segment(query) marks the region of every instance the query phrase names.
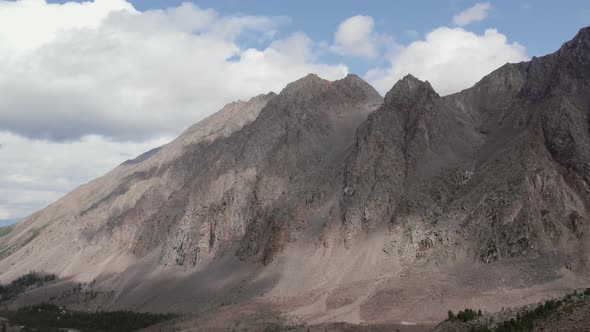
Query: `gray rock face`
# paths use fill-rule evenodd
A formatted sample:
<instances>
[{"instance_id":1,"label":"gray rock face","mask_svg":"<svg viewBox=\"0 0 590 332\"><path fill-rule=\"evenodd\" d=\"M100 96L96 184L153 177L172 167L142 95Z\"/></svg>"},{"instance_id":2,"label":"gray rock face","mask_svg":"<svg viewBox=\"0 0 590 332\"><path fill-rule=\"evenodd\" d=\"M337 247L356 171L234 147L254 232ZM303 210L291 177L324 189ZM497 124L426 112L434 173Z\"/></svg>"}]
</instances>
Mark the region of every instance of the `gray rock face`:
<instances>
[{"instance_id":1,"label":"gray rock face","mask_svg":"<svg viewBox=\"0 0 590 332\"><path fill-rule=\"evenodd\" d=\"M470 110L452 107L452 101L441 98L432 88L428 82L421 82L410 74L397 83L386 96L384 104L358 129L356 144L346 166L345 186L353 189L355 194L344 198L341 203L344 214L345 225L350 227L349 237L354 235L358 229L368 228L376 224L394 222L394 216L405 198L407 189L415 179L426 179L440 174L445 170L453 169L473 155L475 147L483 140L477 131Z\"/></svg>"},{"instance_id":2,"label":"gray rock face","mask_svg":"<svg viewBox=\"0 0 590 332\"><path fill-rule=\"evenodd\" d=\"M144 225L134 240L134 253L141 256L159 246L163 246L161 263L194 266L204 258L226 254L238 243L237 254L244 259L253 258L266 262L271 261L304 222L297 217L298 211L329 194L336 181L328 165L349 146L356 127L374 107L380 104L381 98L373 88L352 75L340 81L329 82L312 74L289 85L265 106L255 122L225 139L219 139L210 143L199 143L188 146L184 155L173 162L166 171L183 177L182 188L171 195L157 213L143 221ZM153 229L167 230L153 233Z\"/></svg>"},{"instance_id":3,"label":"gray rock face","mask_svg":"<svg viewBox=\"0 0 590 332\"><path fill-rule=\"evenodd\" d=\"M277 95L269 94L226 106L222 111L191 127L174 142L126 163L18 224L16 230L1 239L0 279L8 279L35 268L70 276L88 273L93 277L119 273L154 257L159 269L179 268L190 271L209 271L207 267L236 256L261 268L284 256L288 267L289 252L297 244L344 258L348 249L370 248L367 236L384 236L390 242L370 253L368 260L383 253L395 256L403 270L434 264L449 264L461 257L482 265L516 257L533 258L557 253L573 271L588 269L590 189L590 28L583 29L556 53L517 64L507 64L490 74L470 89L441 98L428 83L409 75L397 82L384 98L355 74L331 83L312 74L290 84ZM344 243L340 253L333 253L336 244ZM320 280L331 280L330 271ZM125 295L127 284L119 287ZM374 278L385 272L375 271ZM108 265L115 261L120 267Z\"/></svg>"},{"instance_id":4,"label":"gray rock face","mask_svg":"<svg viewBox=\"0 0 590 332\"><path fill-rule=\"evenodd\" d=\"M472 88L455 95L439 98L423 84L410 77L399 82L386 97L384 105L371 118L391 116L386 120L376 120L377 124L387 123L393 126L360 131L360 140L351 165L348 185L355 191L354 199L344 199L342 205L351 212L345 213L345 222L349 224L368 223L366 215L377 216L376 222L387 220L408 229L421 229L423 239L406 238L408 245L399 247L400 255L410 264L454 255L459 247L475 260L486 263L509 257L544 255L548 252L561 252L579 268L587 268L588 255L584 253L588 230L588 165L590 148L588 120L590 105L588 31L587 27L556 53L524 63L506 65L486 77ZM423 90L417 99L412 93L418 86Z\"/></svg>"}]
</instances>

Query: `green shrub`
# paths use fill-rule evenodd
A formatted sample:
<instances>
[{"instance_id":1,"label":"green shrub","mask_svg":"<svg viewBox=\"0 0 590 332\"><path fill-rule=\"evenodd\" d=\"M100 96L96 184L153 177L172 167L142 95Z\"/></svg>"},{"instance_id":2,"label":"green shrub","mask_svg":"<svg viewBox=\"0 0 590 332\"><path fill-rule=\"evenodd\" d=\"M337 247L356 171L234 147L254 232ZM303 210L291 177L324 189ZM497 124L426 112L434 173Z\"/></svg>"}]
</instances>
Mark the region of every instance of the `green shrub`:
<instances>
[{"instance_id":1,"label":"green shrub","mask_svg":"<svg viewBox=\"0 0 590 332\"><path fill-rule=\"evenodd\" d=\"M22 243L22 246L26 246L28 244L38 236L48 225L49 224L46 224L41 227L35 229L31 235Z\"/></svg>"},{"instance_id":2,"label":"green shrub","mask_svg":"<svg viewBox=\"0 0 590 332\"><path fill-rule=\"evenodd\" d=\"M477 312L471 309L467 309L469 308L466 309L462 311L461 312L460 310L456 317L459 320L463 322L466 322L477 318L478 316Z\"/></svg>"},{"instance_id":3,"label":"green shrub","mask_svg":"<svg viewBox=\"0 0 590 332\"><path fill-rule=\"evenodd\" d=\"M449 310L448 313L448 320L452 320L456 317L455 316L452 310Z\"/></svg>"},{"instance_id":4,"label":"green shrub","mask_svg":"<svg viewBox=\"0 0 590 332\"><path fill-rule=\"evenodd\" d=\"M46 274L34 272L31 272L16 279L7 285L0 285L0 301L10 300L29 289L39 287L46 283L56 280L58 276L51 274Z\"/></svg>"},{"instance_id":5,"label":"green shrub","mask_svg":"<svg viewBox=\"0 0 590 332\"><path fill-rule=\"evenodd\" d=\"M574 292L566 295L563 300L549 300L539 304L533 309L524 312L509 320L499 323L493 331L497 332L509 332L532 331L534 328L534 320L546 318L554 313L565 304L572 300L577 300L576 297L580 295L576 290ZM451 310L448 313L449 320L459 320L463 322L469 321L481 316L482 314L481 309L476 312L470 309L466 309L461 311L455 316ZM483 326L473 326L470 331L475 332L490 332L492 331L489 327L481 325ZM590 287L582 293L586 296L590 296Z\"/></svg>"},{"instance_id":6,"label":"green shrub","mask_svg":"<svg viewBox=\"0 0 590 332\"><path fill-rule=\"evenodd\" d=\"M481 309L476 312L476 311L472 309L467 308L467 309L460 311L455 315L450 309L448 312L448 320L458 320L463 322L467 322L468 321L473 320L482 315Z\"/></svg>"},{"instance_id":7,"label":"green shrub","mask_svg":"<svg viewBox=\"0 0 590 332\"><path fill-rule=\"evenodd\" d=\"M14 226L15 225L12 225L8 226L0 227L0 237L6 236L7 235L13 230Z\"/></svg>"},{"instance_id":8,"label":"green shrub","mask_svg":"<svg viewBox=\"0 0 590 332\"><path fill-rule=\"evenodd\" d=\"M541 318L545 318L549 316L553 313L562 305L562 301L549 300L544 303L540 304L533 310L527 311L521 315L517 315L516 319L512 319L508 321L503 322L499 324L495 331L498 332L511 332L528 331L532 331L534 327L534 321Z\"/></svg>"},{"instance_id":9,"label":"green shrub","mask_svg":"<svg viewBox=\"0 0 590 332\"><path fill-rule=\"evenodd\" d=\"M1 315L7 318L11 323L25 326L29 328L46 330L62 328L72 328L90 331L112 331L116 332L131 331L142 328L176 317L176 315L166 314L139 313L128 311L104 312L85 312L69 311L64 308L51 304L40 304L34 306L21 308L16 311L1 312Z\"/></svg>"}]
</instances>

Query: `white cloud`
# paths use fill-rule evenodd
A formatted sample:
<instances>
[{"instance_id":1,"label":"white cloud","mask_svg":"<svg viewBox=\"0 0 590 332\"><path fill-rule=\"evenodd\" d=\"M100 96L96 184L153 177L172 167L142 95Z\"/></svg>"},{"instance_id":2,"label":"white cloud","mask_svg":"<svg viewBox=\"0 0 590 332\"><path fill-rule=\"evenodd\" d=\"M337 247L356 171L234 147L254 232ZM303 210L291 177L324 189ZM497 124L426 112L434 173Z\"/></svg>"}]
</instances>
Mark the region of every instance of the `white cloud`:
<instances>
[{"instance_id":1,"label":"white cloud","mask_svg":"<svg viewBox=\"0 0 590 332\"><path fill-rule=\"evenodd\" d=\"M10 219L11 219L12 214L11 211L9 211L5 209L1 206L0 207L0 227L4 226L4 224L3 220Z\"/></svg>"},{"instance_id":2,"label":"white cloud","mask_svg":"<svg viewBox=\"0 0 590 332\"><path fill-rule=\"evenodd\" d=\"M71 2L60 5L56 4L49 5L43 0L21 0L19 1L0 1L0 40L3 52L12 52L19 53L23 51L32 50L54 40L58 34L70 30L88 28L97 28L103 19L113 12L118 11L136 12L132 6L124 0L100 0L82 3Z\"/></svg>"},{"instance_id":3,"label":"white cloud","mask_svg":"<svg viewBox=\"0 0 590 332\"><path fill-rule=\"evenodd\" d=\"M347 55L372 58L377 55L377 37L374 31L374 21L372 17L368 16L357 15L349 18L342 22L338 27L334 35L334 41L333 50L338 53Z\"/></svg>"},{"instance_id":4,"label":"white cloud","mask_svg":"<svg viewBox=\"0 0 590 332\"><path fill-rule=\"evenodd\" d=\"M275 38L279 26L286 18L251 16L223 16L212 10L205 10L189 3L164 10L138 12L125 0L97 0L93 2L52 4L37 0L0 1L0 79L0 130L8 130L28 137L58 140L73 140L88 134L97 134L118 139L145 139L154 135L176 133L222 107L225 103L282 88L287 83L312 72L329 79L340 78L348 72L344 65L325 65L316 63L311 55L312 42L301 32L281 40ZM243 37L274 41L269 47L258 49L241 49L235 39Z\"/></svg>"},{"instance_id":5,"label":"white cloud","mask_svg":"<svg viewBox=\"0 0 590 332\"><path fill-rule=\"evenodd\" d=\"M154 147L163 145L172 139L168 137L156 138L140 143L111 141L95 135L85 136L79 141L67 143L28 139L8 132L0 132L0 142L2 146L0 150L0 219L22 217L51 203L67 192L72 190L79 185L103 174L125 160L130 159Z\"/></svg>"},{"instance_id":6,"label":"white cloud","mask_svg":"<svg viewBox=\"0 0 590 332\"><path fill-rule=\"evenodd\" d=\"M453 93L472 86L484 76L507 62L518 62L528 59L524 47L516 43L509 43L504 35L493 29L486 30L483 35L478 35L460 28L441 27L427 34L424 40L415 41L405 47L401 47L391 56L389 68L376 68L367 73L366 78L382 93L388 91L397 80L410 73L422 80L428 80L436 91L442 95Z\"/></svg>"},{"instance_id":7,"label":"white cloud","mask_svg":"<svg viewBox=\"0 0 590 332\"><path fill-rule=\"evenodd\" d=\"M490 3L487 2L483 3L479 3L461 12L453 17L453 24L460 26L464 26L469 24L473 22L481 21L487 17L489 11L492 7Z\"/></svg>"}]
</instances>

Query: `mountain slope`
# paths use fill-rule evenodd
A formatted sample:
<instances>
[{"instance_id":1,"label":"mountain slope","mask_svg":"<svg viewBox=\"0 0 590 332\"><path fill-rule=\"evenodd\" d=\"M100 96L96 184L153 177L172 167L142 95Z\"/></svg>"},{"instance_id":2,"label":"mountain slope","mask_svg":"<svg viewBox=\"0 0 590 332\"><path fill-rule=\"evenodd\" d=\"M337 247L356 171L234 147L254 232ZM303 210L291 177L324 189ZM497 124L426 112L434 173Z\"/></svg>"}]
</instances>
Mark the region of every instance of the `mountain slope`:
<instances>
[{"instance_id":1,"label":"mountain slope","mask_svg":"<svg viewBox=\"0 0 590 332\"><path fill-rule=\"evenodd\" d=\"M127 162L101 178L74 191L56 203L20 222L14 231L1 239L0 280L8 280L32 269L57 273L66 280L52 289L34 292L19 300L22 305L61 292L71 281L96 279L104 295L82 305L103 308L127 308L157 311L206 312L217 314L268 306L305 321L319 324L336 321L359 322L439 321L450 308L479 307L492 311L508 305L521 305L587 285L590 260L590 28L584 28L556 53L517 64L506 64L467 90L441 98L428 83L408 75L393 86L384 99L369 85L354 74L332 83L312 74L288 85L277 95L258 96L247 103L236 103L192 127L171 144ZM235 304L221 311L211 310L228 303Z\"/></svg>"},{"instance_id":2,"label":"mountain slope","mask_svg":"<svg viewBox=\"0 0 590 332\"><path fill-rule=\"evenodd\" d=\"M140 196L152 193L163 194L171 191L179 185L175 178L171 180L168 174L164 174L159 177L148 177L149 173L170 163L181 155L187 145L202 141L206 142L227 136L254 120L265 105L275 94L256 96L247 102L238 102L227 105L219 112L191 127L174 141L160 148L155 149L133 160L129 160L104 176L78 188L63 198L20 222L14 230L0 241L0 257L5 257L17 251L17 253L1 263L11 267L10 271L16 276L32 269L42 269L51 270L65 274L74 274L87 271L91 275L101 271L92 271L96 264L107 257L126 256L129 247L128 238L121 232L117 237L110 237L109 229L116 221L111 217L118 211L132 207ZM94 238L89 234L99 228L106 231ZM62 260L64 255L81 261L74 262ZM68 271L68 266L80 264L79 268L74 271ZM20 250L23 245L29 243L33 249ZM123 259L122 266L131 264L133 260ZM75 258L75 254L83 254L87 257ZM44 252L39 256L38 251Z\"/></svg>"}]
</instances>

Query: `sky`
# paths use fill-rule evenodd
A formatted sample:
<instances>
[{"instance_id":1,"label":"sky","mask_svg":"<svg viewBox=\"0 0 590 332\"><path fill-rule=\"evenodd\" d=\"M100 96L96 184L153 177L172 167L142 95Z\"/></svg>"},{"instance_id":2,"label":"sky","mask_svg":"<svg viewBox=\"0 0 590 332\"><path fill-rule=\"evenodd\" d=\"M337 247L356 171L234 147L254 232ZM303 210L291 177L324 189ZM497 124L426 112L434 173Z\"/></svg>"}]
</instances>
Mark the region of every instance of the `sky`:
<instances>
[{"instance_id":1,"label":"sky","mask_svg":"<svg viewBox=\"0 0 590 332\"><path fill-rule=\"evenodd\" d=\"M0 219L21 218L41 209L76 187L105 173L122 162L154 147L167 143L192 124L222 108L224 104L271 91L279 92L286 84L312 72L331 80L342 78L349 72L364 78L384 95L399 78L409 73L423 80L428 80L439 94L446 95L469 87L491 71L507 62L518 62L555 51L582 27L590 24L590 1L480 1L454 0L410 1L335 1L209 0L197 1L159 0L100 0L90 1L0 0Z\"/></svg>"}]
</instances>

